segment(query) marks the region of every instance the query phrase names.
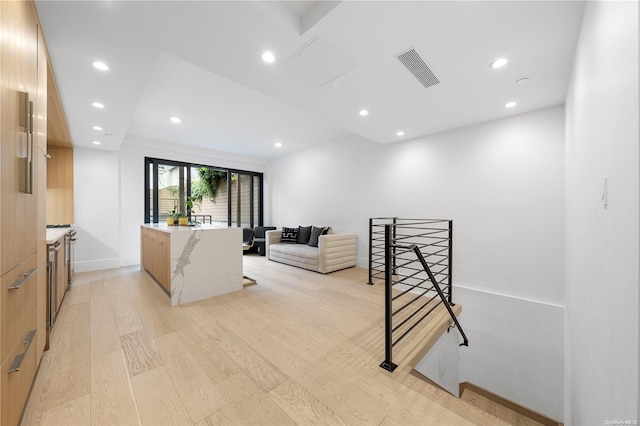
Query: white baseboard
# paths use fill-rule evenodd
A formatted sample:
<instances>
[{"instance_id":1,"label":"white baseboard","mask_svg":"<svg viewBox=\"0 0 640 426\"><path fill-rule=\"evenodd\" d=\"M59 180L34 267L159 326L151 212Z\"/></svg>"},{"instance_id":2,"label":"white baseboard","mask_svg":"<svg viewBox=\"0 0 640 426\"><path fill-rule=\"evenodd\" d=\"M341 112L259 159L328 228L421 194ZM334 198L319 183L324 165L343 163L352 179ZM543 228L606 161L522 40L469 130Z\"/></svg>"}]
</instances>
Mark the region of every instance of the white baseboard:
<instances>
[{"instance_id":1,"label":"white baseboard","mask_svg":"<svg viewBox=\"0 0 640 426\"><path fill-rule=\"evenodd\" d=\"M74 268L75 272L85 272L101 270L120 268L120 259L116 258L112 259L106 259L87 261L76 261L74 264Z\"/></svg>"},{"instance_id":2,"label":"white baseboard","mask_svg":"<svg viewBox=\"0 0 640 426\"><path fill-rule=\"evenodd\" d=\"M129 256L125 257L121 257L120 260L120 267L124 267L131 266L139 265L141 264L140 260L140 256Z\"/></svg>"}]
</instances>

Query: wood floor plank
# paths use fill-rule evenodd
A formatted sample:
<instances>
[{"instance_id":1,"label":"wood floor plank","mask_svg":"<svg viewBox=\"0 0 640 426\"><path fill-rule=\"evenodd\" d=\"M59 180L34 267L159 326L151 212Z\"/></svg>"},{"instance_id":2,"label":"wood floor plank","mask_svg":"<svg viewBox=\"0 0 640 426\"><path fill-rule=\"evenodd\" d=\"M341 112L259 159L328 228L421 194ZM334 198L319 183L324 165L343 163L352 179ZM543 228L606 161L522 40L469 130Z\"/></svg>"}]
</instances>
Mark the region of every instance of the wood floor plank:
<instances>
[{"instance_id":1,"label":"wood floor plank","mask_svg":"<svg viewBox=\"0 0 640 426\"><path fill-rule=\"evenodd\" d=\"M74 282L72 286L70 286L65 296L65 300L68 305L71 305L89 302L91 281L86 283L80 283Z\"/></svg>"},{"instance_id":2,"label":"wood floor plank","mask_svg":"<svg viewBox=\"0 0 640 426\"><path fill-rule=\"evenodd\" d=\"M90 412L91 411L90 402L91 397L89 393L56 406L44 411L40 424L43 426L84 426L91 423Z\"/></svg>"},{"instance_id":3,"label":"wood floor plank","mask_svg":"<svg viewBox=\"0 0 640 426\"><path fill-rule=\"evenodd\" d=\"M207 309L206 309L200 304L196 302L182 306L178 306L177 309L183 312L186 317L196 326L202 326L212 321L212 319Z\"/></svg>"},{"instance_id":4,"label":"wood floor plank","mask_svg":"<svg viewBox=\"0 0 640 426\"><path fill-rule=\"evenodd\" d=\"M53 366L48 377L49 382L47 388L49 390L44 408L48 409L90 393L90 345L89 322L90 316L89 303L70 305L63 303L58 321L51 334L51 345L50 354L53 358L51 361Z\"/></svg>"},{"instance_id":5,"label":"wood floor plank","mask_svg":"<svg viewBox=\"0 0 640 426\"><path fill-rule=\"evenodd\" d=\"M386 416L380 424L380 426L406 426L406 423L400 421L396 421L395 419L390 416Z\"/></svg>"},{"instance_id":6,"label":"wood floor plank","mask_svg":"<svg viewBox=\"0 0 640 426\"><path fill-rule=\"evenodd\" d=\"M252 425L269 425L278 426L297 425L268 395L265 391L261 388L243 372L224 380L219 385L220 389L229 401L232 407L245 424Z\"/></svg>"},{"instance_id":7,"label":"wood floor plank","mask_svg":"<svg viewBox=\"0 0 640 426\"><path fill-rule=\"evenodd\" d=\"M201 367L214 383L220 382L240 372L241 370L234 360L211 339L207 339L194 344L188 345L188 348Z\"/></svg>"},{"instance_id":8,"label":"wood floor plank","mask_svg":"<svg viewBox=\"0 0 640 426\"><path fill-rule=\"evenodd\" d=\"M195 426L242 426L246 425L241 418L237 413L231 406L232 405L227 405L213 414L195 424Z\"/></svg>"},{"instance_id":9,"label":"wood floor plank","mask_svg":"<svg viewBox=\"0 0 640 426\"><path fill-rule=\"evenodd\" d=\"M121 344L112 304L108 291L105 285L105 280L100 280L91 282L90 287L90 312L91 356L94 358L119 350Z\"/></svg>"},{"instance_id":10,"label":"wood floor plank","mask_svg":"<svg viewBox=\"0 0 640 426\"><path fill-rule=\"evenodd\" d=\"M285 381L288 378L272 363L253 349L240 338L227 328L217 323L211 323L202 328L208 333L211 338L227 355L233 359L240 368L261 388L265 391L269 391Z\"/></svg>"},{"instance_id":11,"label":"wood floor plank","mask_svg":"<svg viewBox=\"0 0 640 426\"><path fill-rule=\"evenodd\" d=\"M160 291L155 283L151 282L146 272L137 272L138 276L134 275L127 277L125 283L128 287L131 300L135 305L136 309L136 313L140 319L148 335L153 338L159 336L171 333L180 328L187 327L191 325L181 310L171 307L169 298L164 292Z\"/></svg>"},{"instance_id":12,"label":"wood floor plank","mask_svg":"<svg viewBox=\"0 0 640 426\"><path fill-rule=\"evenodd\" d=\"M117 351L102 356L93 358L91 368L91 424L100 425L141 425L128 373L122 352Z\"/></svg>"},{"instance_id":13,"label":"wood floor plank","mask_svg":"<svg viewBox=\"0 0 640 426\"><path fill-rule=\"evenodd\" d=\"M154 341L146 335L145 331L138 331L124 335L120 337L121 345L125 358L129 373L132 376L148 371L162 365L162 361L157 351Z\"/></svg>"},{"instance_id":14,"label":"wood floor plank","mask_svg":"<svg viewBox=\"0 0 640 426\"><path fill-rule=\"evenodd\" d=\"M349 424L337 415L325 404L299 384L290 379L268 393L271 398L298 424L321 425L327 424L336 425L345 425Z\"/></svg>"},{"instance_id":15,"label":"wood floor plank","mask_svg":"<svg viewBox=\"0 0 640 426\"><path fill-rule=\"evenodd\" d=\"M131 296L127 292L127 288L125 287L111 284L112 285L107 284L112 304L114 314L119 333L120 335L124 335L139 331L144 330L142 322L137 314L136 308L132 303ZM113 282L113 277L110 282Z\"/></svg>"},{"instance_id":16,"label":"wood floor plank","mask_svg":"<svg viewBox=\"0 0 640 426\"><path fill-rule=\"evenodd\" d=\"M51 351L45 351L41 360L37 378L34 382L30 397L25 408L25 412L23 416L22 423L24 425L36 426L41 424L42 415L45 409L47 399L49 395L49 391L48 387L50 382L49 378L53 368L52 360L54 357Z\"/></svg>"},{"instance_id":17,"label":"wood floor plank","mask_svg":"<svg viewBox=\"0 0 640 426\"><path fill-rule=\"evenodd\" d=\"M156 426L161 426L188 425L193 424L181 399L164 367L160 367L147 371L132 377L133 388L142 423L143 425Z\"/></svg>"},{"instance_id":18,"label":"wood floor plank","mask_svg":"<svg viewBox=\"0 0 640 426\"><path fill-rule=\"evenodd\" d=\"M174 332L167 335L156 338L156 345L164 366L172 381L189 415L194 423L201 420L227 405L227 401L182 341Z\"/></svg>"},{"instance_id":19,"label":"wood floor plank","mask_svg":"<svg viewBox=\"0 0 640 426\"><path fill-rule=\"evenodd\" d=\"M190 327L182 328L176 330L176 334L188 345L196 344L205 340L209 339L209 337L206 333L201 327L195 326L188 326Z\"/></svg>"}]
</instances>

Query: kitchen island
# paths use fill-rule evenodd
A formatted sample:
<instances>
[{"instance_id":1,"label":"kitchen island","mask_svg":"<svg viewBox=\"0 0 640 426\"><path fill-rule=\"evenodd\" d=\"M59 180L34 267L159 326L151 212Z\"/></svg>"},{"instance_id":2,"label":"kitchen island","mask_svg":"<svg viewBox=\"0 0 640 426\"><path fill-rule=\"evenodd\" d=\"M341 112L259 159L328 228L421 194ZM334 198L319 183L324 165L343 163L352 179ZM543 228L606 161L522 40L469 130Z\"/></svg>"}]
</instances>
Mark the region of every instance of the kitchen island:
<instances>
[{"instance_id":1,"label":"kitchen island","mask_svg":"<svg viewBox=\"0 0 640 426\"><path fill-rule=\"evenodd\" d=\"M142 266L170 296L172 306L174 306L240 290L242 289L243 271L242 228L218 228L210 225L188 226L169 226L165 224L142 224L141 229L141 260Z\"/></svg>"}]
</instances>

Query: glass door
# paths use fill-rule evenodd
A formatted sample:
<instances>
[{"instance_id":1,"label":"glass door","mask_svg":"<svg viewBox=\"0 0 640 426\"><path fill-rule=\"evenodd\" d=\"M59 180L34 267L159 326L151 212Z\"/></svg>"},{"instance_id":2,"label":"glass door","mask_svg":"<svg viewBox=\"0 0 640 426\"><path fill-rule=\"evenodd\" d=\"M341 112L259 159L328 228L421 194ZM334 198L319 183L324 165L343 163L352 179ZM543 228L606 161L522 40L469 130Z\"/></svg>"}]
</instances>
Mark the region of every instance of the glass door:
<instances>
[{"instance_id":1,"label":"glass door","mask_svg":"<svg viewBox=\"0 0 640 426\"><path fill-rule=\"evenodd\" d=\"M254 183L252 175L239 173L231 173L231 222L232 226L247 228L252 228L257 222L254 217L254 210L250 207L253 205L254 191Z\"/></svg>"}]
</instances>

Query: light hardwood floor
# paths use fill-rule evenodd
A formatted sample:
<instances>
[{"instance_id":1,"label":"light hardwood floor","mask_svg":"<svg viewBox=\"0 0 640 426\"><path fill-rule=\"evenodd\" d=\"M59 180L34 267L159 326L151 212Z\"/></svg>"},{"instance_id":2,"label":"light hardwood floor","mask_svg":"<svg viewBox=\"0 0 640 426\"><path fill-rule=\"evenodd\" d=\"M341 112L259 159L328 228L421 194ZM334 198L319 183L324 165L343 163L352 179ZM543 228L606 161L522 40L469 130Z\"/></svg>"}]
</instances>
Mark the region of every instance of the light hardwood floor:
<instances>
[{"instance_id":1,"label":"light hardwood floor","mask_svg":"<svg viewBox=\"0 0 640 426\"><path fill-rule=\"evenodd\" d=\"M383 287L366 285L367 271L358 267L323 275L272 262L260 256L244 256L244 272L259 282L239 292L172 308L168 297L148 275L136 267L77 274L74 284L67 294L51 337L51 349L45 353L21 425L311 425L428 425L503 424L500 420L409 374L412 368L401 364L393 374L378 367L384 357L383 334Z\"/></svg>"}]
</instances>

